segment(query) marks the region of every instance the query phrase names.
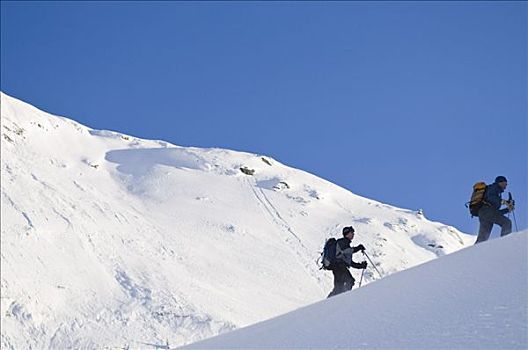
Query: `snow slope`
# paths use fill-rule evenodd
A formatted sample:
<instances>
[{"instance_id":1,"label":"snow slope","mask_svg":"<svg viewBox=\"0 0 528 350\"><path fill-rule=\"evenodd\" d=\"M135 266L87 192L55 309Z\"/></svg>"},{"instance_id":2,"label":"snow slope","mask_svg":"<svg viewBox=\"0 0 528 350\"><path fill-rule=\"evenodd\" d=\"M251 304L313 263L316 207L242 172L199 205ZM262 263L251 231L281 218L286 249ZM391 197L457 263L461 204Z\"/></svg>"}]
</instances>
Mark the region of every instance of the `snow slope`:
<instances>
[{"instance_id":1,"label":"snow slope","mask_svg":"<svg viewBox=\"0 0 528 350\"><path fill-rule=\"evenodd\" d=\"M474 238L444 224L429 221L419 212L397 208L364 198L308 173L288 167L269 157L219 149L204 149L179 147L162 141L140 139L115 132L93 130L68 119L48 114L2 93L1 98L1 301L2 349L34 347L43 348L147 347L158 344L182 345L279 315L324 298L332 287L331 274L319 270L315 263L324 239L338 235L343 225L355 225L357 243L363 243L383 274L388 275L458 250L472 243ZM369 269L364 284L377 278ZM255 171L253 175L242 173L243 166Z\"/></svg>"},{"instance_id":2,"label":"snow slope","mask_svg":"<svg viewBox=\"0 0 528 350\"><path fill-rule=\"evenodd\" d=\"M191 345L188 349L220 349L225 348L248 349L330 349L347 348L370 349L528 349L528 231L478 245L394 275L362 288L261 323Z\"/></svg>"}]
</instances>

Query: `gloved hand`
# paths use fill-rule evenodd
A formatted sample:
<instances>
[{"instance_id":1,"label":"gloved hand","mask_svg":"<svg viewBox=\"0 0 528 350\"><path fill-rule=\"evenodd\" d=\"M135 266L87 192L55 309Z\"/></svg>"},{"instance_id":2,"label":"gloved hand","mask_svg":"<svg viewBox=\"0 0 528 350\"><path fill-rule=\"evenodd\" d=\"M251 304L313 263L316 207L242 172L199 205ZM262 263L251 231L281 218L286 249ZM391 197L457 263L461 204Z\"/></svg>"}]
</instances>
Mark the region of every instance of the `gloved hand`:
<instances>
[{"instance_id":1,"label":"gloved hand","mask_svg":"<svg viewBox=\"0 0 528 350\"><path fill-rule=\"evenodd\" d=\"M515 202L513 201L507 201L506 205L508 209L509 212L511 212L515 210Z\"/></svg>"},{"instance_id":2,"label":"gloved hand","mask_svg":"<svg viewBox=\"0 0 528 350\"><path fill-rule=\"evenodd\" d=\"M367 262L365 261L361 262L363 263L359 263L361 264L361 268L364 269L368 268L367 267Z\"/></svg>"},{"instance_id":3,"label":"gloved hand","mask_svg":"<svg viewBox=\"0 0 528 350\"><path fill-rule=\"evenodd\" d=\"M359 251L363 251L362 252L366 249L365 248L362 244L360 244L355 248Z\"/></svg>"}]
</instances>

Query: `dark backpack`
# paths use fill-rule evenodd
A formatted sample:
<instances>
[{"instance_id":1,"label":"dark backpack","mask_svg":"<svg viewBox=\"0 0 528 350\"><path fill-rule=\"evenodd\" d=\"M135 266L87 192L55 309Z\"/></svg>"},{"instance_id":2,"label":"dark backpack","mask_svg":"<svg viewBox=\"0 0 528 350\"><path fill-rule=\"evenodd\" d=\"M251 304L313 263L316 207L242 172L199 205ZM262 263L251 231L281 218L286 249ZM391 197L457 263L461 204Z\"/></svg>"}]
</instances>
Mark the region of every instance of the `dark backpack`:
<instances>
[{"instance_id":1,"label":"dark backpack","mask_svg":"<svg viewBox=\"0 0 528 350\"><path fill-rule=\"evenodd\" d=\"M335 266L337 260L336 257L336 252L337 240L334 238L329 238L325 243L322 254L321 255L321 261L322 265L320 269L328 270L332 270Z\"/></svg>"},{"instance_id":2,"label":"dark backpack","mask_svg":"<svg viewBox=\"0 0 528 350\"><path fill-rule=\"evenodd\" d=\"M466 207L469 208L470 213L472 217L477 217L479 211L485 203L485 198L487 186L484 182L478 182L473 185L473 190L470 201L466 203Z\"/></svg>"}]
</instances>

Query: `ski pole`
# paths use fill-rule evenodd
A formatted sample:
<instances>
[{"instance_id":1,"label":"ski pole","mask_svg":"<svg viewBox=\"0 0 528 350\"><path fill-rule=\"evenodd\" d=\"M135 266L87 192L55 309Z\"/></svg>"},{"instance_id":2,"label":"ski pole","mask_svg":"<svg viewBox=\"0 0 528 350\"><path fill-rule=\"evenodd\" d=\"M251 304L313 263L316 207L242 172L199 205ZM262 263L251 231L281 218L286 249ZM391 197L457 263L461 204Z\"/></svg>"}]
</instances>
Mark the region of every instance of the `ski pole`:
<instances>
[{"instance_id":1,"label":"ski pole","mask_svg":"<svg viewBox=\"0 0 528 350\"><path fill-rule=\"evenodd\" d=\"M516 232L518 232L517 222L516 220L515 211L512 211L514 221Z\"/></svg>"},{"instance_id":2,"label":"ski pole","mask_svg":"<svg viewBox=\"0 0 528 350\"><path fill-rule=\"evenodd\" d=\"M516 212L512 211L511 214L513 214L513 220L515 228L515 232L519 232L518 231L517 223L515 213ZM510 218L510 214L509 212L508 214L508 218Z\"/></svg>"},{"instance_id":3,"label":"ski pole","mask_svg":"<svg viewBox=\"0 0 528 350\"><path fill-rule=\"evenodd\" d=\"M516 232L518 232L518 230L516 218L514 208L511 212L513 215L514 222L515 226ZM509 197L508 202L514 206L515 205L515 201L513 200L511 192L508 192Z\"/></svg>"},{"instance_id":4,"label":"ski pole","mask_svg":"<svg viewBox=\"0 0 528 350\"><path fill-rule=\"evenodd\" d=\"M365 270L366 269L362 269L362 272L358 288L361 288L361 286Z\"/></svg>"},{"instance_id":5,"label":"ski pole","mask_svg":"<svg viewBox=\"0 0 528 350\"><path fill-rule=\"evenodd\" d=\"M374 268L378 273L380 276L380 278L383 278L382 274L380 272L374 264L368 255L363 251L362 251L363 253L369 261Z\"/></svg>"}]
</instances>

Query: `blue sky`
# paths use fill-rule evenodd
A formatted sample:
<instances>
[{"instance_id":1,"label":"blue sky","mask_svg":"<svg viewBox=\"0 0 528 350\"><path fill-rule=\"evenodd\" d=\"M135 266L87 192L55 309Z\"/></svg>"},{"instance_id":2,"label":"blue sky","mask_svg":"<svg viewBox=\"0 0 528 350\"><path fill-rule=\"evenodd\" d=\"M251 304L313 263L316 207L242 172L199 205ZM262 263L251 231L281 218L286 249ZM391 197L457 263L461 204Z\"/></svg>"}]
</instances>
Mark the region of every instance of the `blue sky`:
<instances>
[{"instance_id":1,"label":"blue sky","mask_svg":"<svg viewBox=\"0 0 528 350\"><path fill-rule=\"evenodd\" d=\"M510 181L509 188L517 199L516 217L519 228L527 227L527 116L527 3L521 2L119 2L1 2L1 90L54 114L67 116L93 128L115 130L143 138L161 139L183 146L220 147L269 155L289 165L312 172L358 194L401 207L413 209L423 208L428 218L447 223L469 233L477 232L478 220L471 219L464 205L476 180L493 181L496 175L505 175Z\"/></svg>"}]
</instances>

